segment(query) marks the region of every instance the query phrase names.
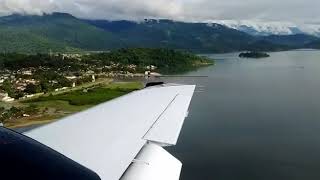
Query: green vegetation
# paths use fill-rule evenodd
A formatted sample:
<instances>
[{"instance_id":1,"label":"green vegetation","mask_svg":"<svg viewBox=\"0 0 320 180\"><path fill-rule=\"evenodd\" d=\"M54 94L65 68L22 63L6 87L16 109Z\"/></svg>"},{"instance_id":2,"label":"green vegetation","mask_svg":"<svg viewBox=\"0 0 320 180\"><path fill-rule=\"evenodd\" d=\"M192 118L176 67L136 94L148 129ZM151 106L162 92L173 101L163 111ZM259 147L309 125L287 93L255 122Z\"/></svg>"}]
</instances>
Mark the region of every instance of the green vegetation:
<instances>
[{"instance_id":1,"label":"green vegetation","mask_svg":"<svg viewBox=\"0 0 320 180\"><path fill-rule=\"evenodd\" d=\"M307 43L307 48L318 49L320 49L320 40L316 40L312 42L308 44Z\"/></svg>"},{"instance_id":2,"label":"green vegetation","mask_svg":"<svg viewBox=\"0 0 320 180\"><path fill-rule=\"evenodd\" d=\"M25 54L9 53L0 54L0 68L14 70L19 70L25 68L35 68L37 71L34 78L46 81L55 79L68 84L63 78L59 76L56 72L77 72L89 70L97 71L98 68L106 66L112 66L111 69L102 69L106 72L115 71L128 71L134 73L143 73L148 70L147 66L153 65L157 67L159 72L164 73L177 73L193 69L200 66L211 65L214 61L190 53L181 51L166 49L135 48L134 48L122 49L116 50L106 53L95 53L88 55L83 55L80 59L74 58L67 58L60 54L55 55L43 54L27 55ZM135 65L135 68L130 68L129 65ZM38 70L41 69L50 69L48 70Z\"/></svg>"},{"instance_id":3,"label":"green vegetation","mask_svg":"<svg viewBox=\"0 0 320 180\"><path fill-rule=\"evenodd\" d=\"M39 84L28 84L25 90L25 91L27 94L46 93L53 91L58 88L66 87L70 87L72 86L72 82L62 75L60 74L62 73L58 73L55 71L49 70L43 71L45 70L37 70L32 77L34 79L39 81Z\"/></svg>"},{"instance_id":4,"label":"green vegetation","mask_svg":"<svg viewBox=\"0 0 320 180\"><path fill-rule=\"evenodd\" d=\"M13 15L4 17L0 17L0 52L40 53L59 52L103 51L124 48L138 47L143 48L166 48L205 53L239 51L247 50L264 51L275 51L306 47L305 45L312 41L320 40L316 37L298 35L286 36L275 36L257 37L217 24L179 22L168 20L147 20L141 23L137 23L128 21L106 21L84 20L78 19L68 14L60 13L54 13L41 16L23 15Z\"/></svg>"},{"instance_id":5,"label":"green vegetation","mask_svg":"<svg viewBox=\"0 0 320 180\"><path fill-rule=\"evenodd\" d=\"M265 58L270 57L270 55L266 53L260 52L256 52L252 51L254 52L250 52L240 53L239 56L241 58Z\"/></svg>"},{"instance_id":6,"label":"green vegetation","mask_svg":"<svg viewBox=\"0 0 320 180\"><path fill-rule=\"evenodd\" d=\"M208 25L207 23L190 23L167 20L147 20L143 23L121 22L114 22L113 24L107 21L98 22L88 22L107 31L112 31L112 33L118 36L129 47L141 47L166 48L188 50L194 52L199 52L203 53L210 52L223 52L232 51L244 48L249 41L255 41L253 37L245 33L217 24ZM116 28L125 26L127 28Z\"/></svg>"},{"instance_id":7,"label":"green vegetation","mask_svg":"<svg viewBox=\"0 0 320 180\"><path fill-rule=\"evenodd\" d=\"M40 67L44 68L48 68L53 71L57 70L64 71L75 71L80 70L84 67L80 65L82 64L76 59L74 58L67 58L60 54L56 55L44 54L37 54L31 55L27 54L9 53L1 53L0 56L0 69L19 70L25 68L35 68L39 69Z\"/></svg>"},{"instance_id":8,"label":"green vegetation","mask_svg":"<svg viewBox=\"0 0 320 180\"><path fill-rule=\"evenodd\" d=\"M153 65L157 67L157 71L161 73L167 74L174 73L178 73L190 70L202 66L212 65L214 62L204 57L202 57L186 52L179 51L175 50L165 49L138 48L137 48L133 48L129 49L122 49L110 52L110 53L93 54L88 56L84 56L84 61L88 64L95 64L98 66L109 66L115 63L119 63L120 65L117 70L128 71L134 71L138 72L143 73L148 70L147 66ZM132 64L138 66L134 69L129 68L126 66Z\"/></svg>"},{"instance_id":9,"label":"green vegetation","mask_svg":"<svg viewBox=\"0 0 320 180\"><path fill-rule=\"evenodd\" d=\"M88 105L96 105L106 101L108 101L115 98L126 94L134 90L140 89L141 87L135 84L137 86L129 86L129 88L125 86L123 87L119 86L118 88L108 87L95 87L90 89L86 89L69 92L63 94L55 95L43 96L33 100L27 101L25 102L34 102L55 101L66 101L71 105L79 106Z\"/></svg>"},{"instance_id":10,"label":"green vegetation","mask_svg":"<svg viewBox=\"0 0 320 180\"><path fill-rule=\"evenodd\" d=\"M7 109L3 107L0 107L0 122L5 123L8 121L15 119L21 118L25 116L28 116L37 114L39 111L38 107L34 105L28 105L30 106L22 107L17 107L13 106L13 107Z\"/></svg>"},{"instance_id":11,"label":"green vegetation","mask_svg":"<svg viewBox=\"0 0 320 180\"><path fill-rule=\"evenodd\" d=\"M42 53L49 52L51 50L55 52L75 52L80 51L75 48L73 48L63 43L58 42L36 34L29 31L28 30L18 29L15 27L4 27L0 25L0 52L16 52L31 53L44 52Z\"/></svg>"},{"instance_id":12,"label":"green vegetation","mask_svg":"<svg viewBox=\"0 0 320 180\"><path fill-rule=\"evenodd\" d=\"M38 16L33 16L13 15L0 18L0 52L11 52L34 53L49 53L50 51L57 52L75 52L81 49L92 50L105 50L114 47L120 47L120 43L114 36L107 32L89 25L70 15L61 13L54 13L50 15Z\"/></svg>"},{"instance_id":13,"label":"green vegetation","mask_svg":"<svg viewBox=\"0 0 320 180\"><path fill-rule=\"evenodd\" d=\"M8 80L5 80L0 87L0 90L2 90L7 93L8 93L10 97L14 97L16 95L15 90L13 87L12 83Z\"/></svg>"},{"instance_id":14,"label":"green vegetation","mask_svg":"<svg viewBox=\"0 0 320 180\"><path fill-rule=\"evenodd\" d=\"M0 107L0 112L3 116L0 116L0 121L3 121L6 126L11 128L28 126L36 124L47 123L74 113L87 109L96 105L113 99L131 92L142 88L142 84L137 82L132 82L128 83L121 83L101 84L94 86L73 91L70 91L59 94L44 95L33 99L27 100L21 102L17 102L10 107Z\"/></svg>"},{"instance_id":15,"label":"green vegetation","mask_svg":"<svg viewBox=\"0 0 320 180\"><path fill-rule=\"evenodd\" d=\"M204 23L187 23L168 21L149 21L145 23L134 23L134 25L120 31L113 31L88 21L78 19L68 14L60 13L54 13L50 15L36 16L13 15L0 18L0 52L42 53L57 52L72 52L84 50L94 51L107 50L128 47L168 48L190 50L196 52L224 52L239 49L254 38L246 34L226 27L221 25L216 25L216 27L210 27ZM114 24L114 29L118 25Z\"/></svg>"}]
</instances>

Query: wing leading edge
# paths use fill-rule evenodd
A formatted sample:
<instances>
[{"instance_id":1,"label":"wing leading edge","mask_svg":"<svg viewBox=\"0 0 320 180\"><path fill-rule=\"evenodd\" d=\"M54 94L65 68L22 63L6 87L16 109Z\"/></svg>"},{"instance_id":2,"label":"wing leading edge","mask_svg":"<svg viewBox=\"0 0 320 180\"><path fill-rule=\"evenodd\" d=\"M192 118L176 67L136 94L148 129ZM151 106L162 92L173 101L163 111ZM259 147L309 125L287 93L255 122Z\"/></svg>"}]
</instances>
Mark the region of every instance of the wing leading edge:
<instances>
[{"instance_id":1,"label":"wing leading edge","mask_svg":"<svg viewBox=\"0 0 320 180\"><path fill-rule=\"evenodd\" d=\"M160 86L152 87L137 91L98 106L86 111L79 113L43 127L27 132L26 135L50 147L60 153L95 172L104 180L112 180L123 179L128 180L133 177L139 177L140 180L147 179L159 179L154 176L158 173L168 175L161 178L176 180L179 177L182 164L161 147L175 145L177 141L185 118L187 114L189 105L196 86L186 85L165 86Z\"/></svg>"}]
</instances>

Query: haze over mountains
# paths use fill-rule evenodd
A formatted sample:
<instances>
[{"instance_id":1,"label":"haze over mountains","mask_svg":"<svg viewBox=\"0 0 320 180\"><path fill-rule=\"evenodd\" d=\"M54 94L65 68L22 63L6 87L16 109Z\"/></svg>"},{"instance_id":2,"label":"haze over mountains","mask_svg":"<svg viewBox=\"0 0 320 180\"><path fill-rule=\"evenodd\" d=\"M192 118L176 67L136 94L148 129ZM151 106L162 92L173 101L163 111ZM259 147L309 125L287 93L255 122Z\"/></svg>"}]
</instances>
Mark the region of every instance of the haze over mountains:
<instances>
[{"instance_id":1,"label":"haze over mountains","mask_svg":"<svg viewBox=\"0 0 320 180\"><path fill-rule=\"evenodd\" d=\"M40 52L44 53L50 51L59 52L89 50L90 51L103 51L118 48L134 47L169 48L186 50L196 52L208 53L250 50L272 51L293 49L298 48L319 48L320 41L318 37L306 34L294 33L287 35L272 35L266 34L262 36L258 34L255 35L249 32L244 32L222 25L214 23L196 23L180 22L168 20L146 20L142 22L124 21L88 20L80 19L65 13L52 13L54 14L34 15L13 15L0 17L0 52L13 52L36 53Z\"/></svg>"},{"instance_id":2,"label":"haze over mountains","mask_svg":"<svg viewBox=\"0 0 320 180\"><path fill-rule=\"evenodd\" d=\"M221 20L217 21L213 21L213 22L224 25L228 27L236 29L247 33L256 36L278 35L284 35L305 34L312 35L320 37L320 25L318 24L300 24L289 22L272 22L249 20L243 20L239 21L233 20Z\"/></svg>"}]
</instances>

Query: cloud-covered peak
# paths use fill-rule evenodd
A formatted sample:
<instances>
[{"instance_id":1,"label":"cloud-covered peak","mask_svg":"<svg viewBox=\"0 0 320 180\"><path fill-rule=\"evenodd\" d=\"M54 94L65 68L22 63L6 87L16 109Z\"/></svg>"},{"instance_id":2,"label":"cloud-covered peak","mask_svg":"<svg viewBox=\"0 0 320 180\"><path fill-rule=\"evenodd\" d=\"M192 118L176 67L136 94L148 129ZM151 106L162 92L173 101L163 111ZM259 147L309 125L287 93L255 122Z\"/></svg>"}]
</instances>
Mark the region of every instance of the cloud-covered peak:
<instances>
[{"instance_id":1,"label":"cloud-covered peak","mask_svg":"<svg viewBox=\"0 0 320 180\"><path fill-rule=\"evenodd\" d=\"M265 21L245 20L238 21L234 20L218 20L214 21L210 21L212 22L224 25L231 28L246 32L247 33L254 35L269 35L273 34L278 35L286 35L299 34L303 33L304 34L308 34L318 36L320 36L320 25L314 24L298 24L290 22Z\"/></svg>"},{"instance_id":2,"label":"cloud-covered peak","mask_svg":"<svg viewBox=\"0 0 320 180\"><path fill-rule=\"evenodd\" d=\"M47 0L0 0L0 15L7 15L15 13L26 14L33 14L40 15L44 13L48 13L52 12L57 9L58 9L56 5L55 1Z\"/></svg>"},{"instance_id":3,"label":"cloud-covered peak","mask_svg":"<svg viewBox=\"0 0 320 180\"><path fill-rule=\"evenodd\" d=\"M152 1L136 0L66 0L68 1L60 0L0 0L0 15L7 15L16 13L23 14L31 14L40 15L45 13L60 12L64 12L72 14L78 17L92 19L100 19L117 20L121 19L132 20L140 20L146 18L171 18L173 19L180 16L182 13L182 4L176 1L168 0L156 0Z\"/></svg>"}]
</instances>

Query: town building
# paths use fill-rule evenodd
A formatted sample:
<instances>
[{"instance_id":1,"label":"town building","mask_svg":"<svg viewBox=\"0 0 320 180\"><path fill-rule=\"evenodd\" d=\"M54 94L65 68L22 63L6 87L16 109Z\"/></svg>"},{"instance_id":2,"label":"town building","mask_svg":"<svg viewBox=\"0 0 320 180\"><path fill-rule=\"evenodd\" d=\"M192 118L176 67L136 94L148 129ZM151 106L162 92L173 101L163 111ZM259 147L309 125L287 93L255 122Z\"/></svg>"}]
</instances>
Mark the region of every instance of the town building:
<instances>
[{"instance_id":1,"label":"town building","mask_svg":"<svg viewBox=\"0 0 320 180\"><path fill-rule=\"evenodd\" d=\"M0 92L0 101L7 102L11 102L15 100L14 98L9 97L8 93L2 92Z\"/></svg>"}]
</instances>

